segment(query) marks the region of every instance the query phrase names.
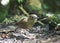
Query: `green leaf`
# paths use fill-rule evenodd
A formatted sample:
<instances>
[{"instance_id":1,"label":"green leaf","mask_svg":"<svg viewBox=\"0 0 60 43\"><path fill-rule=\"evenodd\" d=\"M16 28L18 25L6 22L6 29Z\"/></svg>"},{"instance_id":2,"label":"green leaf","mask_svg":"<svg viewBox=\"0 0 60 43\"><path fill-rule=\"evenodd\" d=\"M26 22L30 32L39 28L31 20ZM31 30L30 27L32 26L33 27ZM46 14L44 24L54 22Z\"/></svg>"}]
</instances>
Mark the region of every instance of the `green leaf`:
<instances>
[{"instance_id":1,"label":"green leaf","mask_svg":"<svg viewBox=\"0 0 60 43\"><path fill-rule=\"evenodd\" d=\"M18 4L19 3L23 2L23 0L18 0Z\"/></svg>"}]
</instances>

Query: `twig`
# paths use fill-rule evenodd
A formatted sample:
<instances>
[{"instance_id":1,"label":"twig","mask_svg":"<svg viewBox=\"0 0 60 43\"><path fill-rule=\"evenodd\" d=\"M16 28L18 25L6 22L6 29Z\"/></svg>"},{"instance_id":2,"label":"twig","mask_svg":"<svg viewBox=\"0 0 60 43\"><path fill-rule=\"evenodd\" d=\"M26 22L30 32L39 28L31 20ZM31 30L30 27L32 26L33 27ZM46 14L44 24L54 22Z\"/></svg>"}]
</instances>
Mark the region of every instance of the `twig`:
<instances>
[{"instance_id":1,"label":"twig","mask_svg":"<svg viewBox=\"0 0 60 43\"><path fill-rule=\"evenodd\" d=\"M22 7L24 6L19 6L19 7L25 15L29 17L29 13Z\"/></svg>"},{"instance_id":2,"label":"twig","mask_svg":"<svg viewBox=\"0 0 60 43\"><path fill-rule=\"evenodd\" d=\"M36 21L42 25L46 25L40 21Z\"/></svg>"}]
</instances>

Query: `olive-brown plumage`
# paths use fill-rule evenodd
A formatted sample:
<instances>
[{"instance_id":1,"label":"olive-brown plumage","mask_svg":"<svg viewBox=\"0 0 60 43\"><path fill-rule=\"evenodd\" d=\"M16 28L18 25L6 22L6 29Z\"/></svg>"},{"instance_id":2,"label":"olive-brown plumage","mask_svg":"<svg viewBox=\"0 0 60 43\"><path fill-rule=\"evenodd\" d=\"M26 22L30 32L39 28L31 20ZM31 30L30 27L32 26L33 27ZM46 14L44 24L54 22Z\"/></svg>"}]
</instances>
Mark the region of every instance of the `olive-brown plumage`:
<instances>
[{"instance_id":1,"label":"olive-brown plumage","mask_svg":"<svg viewBox=\"0 0 60 43\"><path fill-rule=\"evenodd\" d=\"M36 17L38 16L33 14L31 15L28 17L27 17L16 23L16 25L24 29L29 29L34 25L37 20L38 17Z\"/></svg>"}]
</instances>

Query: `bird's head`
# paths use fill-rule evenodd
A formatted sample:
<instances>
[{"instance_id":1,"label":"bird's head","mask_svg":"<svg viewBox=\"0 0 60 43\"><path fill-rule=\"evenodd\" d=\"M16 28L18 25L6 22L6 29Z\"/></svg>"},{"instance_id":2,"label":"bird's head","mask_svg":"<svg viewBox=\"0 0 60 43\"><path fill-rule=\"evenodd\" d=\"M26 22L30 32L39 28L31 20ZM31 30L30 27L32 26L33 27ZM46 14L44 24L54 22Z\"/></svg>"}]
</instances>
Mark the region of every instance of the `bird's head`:
<instances>
[{"instance_id":1,"label":"bird's head","mask_svg":"<svg viewBox=\"0 0 60 43\"><path fill-rule=\"evenodd\" d=\"M28 20L28 21L35 22L33 23L37 22L37 20L39 17L35 14L31 14Z\"/></svg>"}]
</instances>

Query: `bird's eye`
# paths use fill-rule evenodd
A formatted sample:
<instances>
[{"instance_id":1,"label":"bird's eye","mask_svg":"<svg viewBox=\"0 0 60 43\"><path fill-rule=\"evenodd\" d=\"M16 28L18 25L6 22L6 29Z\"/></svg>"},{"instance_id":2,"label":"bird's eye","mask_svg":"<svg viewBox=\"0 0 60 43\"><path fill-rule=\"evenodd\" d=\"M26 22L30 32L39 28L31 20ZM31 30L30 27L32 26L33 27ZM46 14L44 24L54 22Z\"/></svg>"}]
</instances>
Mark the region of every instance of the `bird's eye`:
<instances>
[{"instance_id":1,"label":"bird's eye","mask_svg":"<svg viewBox=\"0 0 60 43\"><path fill-rule=\"evenodd\" d=\"M31 18L33 18L32 16Z\"/></svg>"},{"instance_id":2,"label":"bird's eye","mask_svg":"<svg viewBox=\"0 0 60 43\"><path fill-rule=\"evenodd\" d=\"M33 19L35 17L30 17Z\"/></svg>"}]
</instances>

